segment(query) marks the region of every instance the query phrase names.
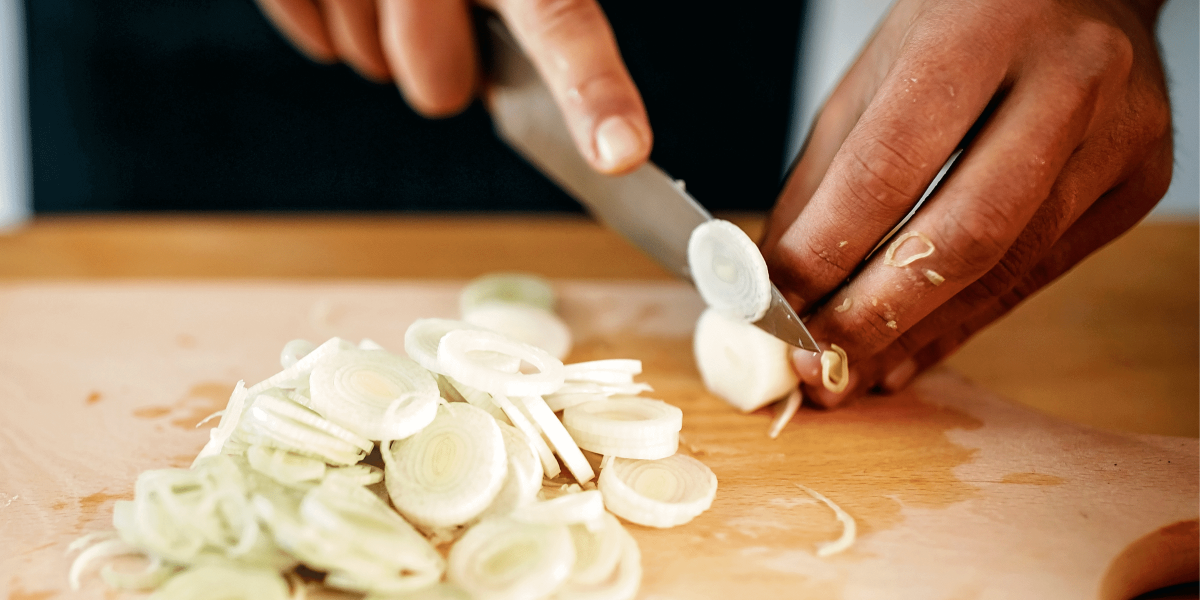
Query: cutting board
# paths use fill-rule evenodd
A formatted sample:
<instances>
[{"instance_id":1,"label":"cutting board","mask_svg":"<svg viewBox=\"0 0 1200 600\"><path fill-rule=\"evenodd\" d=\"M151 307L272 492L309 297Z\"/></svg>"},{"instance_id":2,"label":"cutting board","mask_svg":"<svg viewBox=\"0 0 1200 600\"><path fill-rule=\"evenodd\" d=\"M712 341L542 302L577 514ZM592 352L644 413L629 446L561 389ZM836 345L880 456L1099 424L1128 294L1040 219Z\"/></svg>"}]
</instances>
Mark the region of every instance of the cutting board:
<instances>
[{"instance_id":1,"label":"cutting board","mask_svg":"<svg viewBox=\"0 0 1200 600\"><path fill-rule=\"evenodd\" d=\"M1052 419L1003 400L948 371L930 372L905 393L873 397L832 412L804 407L776 440L766 438L770 414L738 414L703 389L692 361L689 332L702 307L692 290L677 284L560 282L561 312L577 338L571 361L617 357L640 358L655 396L682 407L685 417L681 450L701 459L715 471L721 485L711 510L685 526L663 531L628 525L644 552L643 598L804 598L949 600L983 598L1125 599L1156 586L1197 579L1198 440L1102 432ZM187 466L208 435L194 424L223 405L237 379L255 382L277 371L280 346L292 338L367 337L399 351L407 324L418 317L456 317L458 284L127 283L8 285L0 288L0 599L122 598L89 575L81 592L68 592L66 544L83 534L109 528L113 501L131 497L136 474L145 469ZM858 522L859 540L845 553L824 559L815 556L815 544L837 538L841 530L831 511L795 486L813 487L844 508Z\"/></svg>"}]
</instances>

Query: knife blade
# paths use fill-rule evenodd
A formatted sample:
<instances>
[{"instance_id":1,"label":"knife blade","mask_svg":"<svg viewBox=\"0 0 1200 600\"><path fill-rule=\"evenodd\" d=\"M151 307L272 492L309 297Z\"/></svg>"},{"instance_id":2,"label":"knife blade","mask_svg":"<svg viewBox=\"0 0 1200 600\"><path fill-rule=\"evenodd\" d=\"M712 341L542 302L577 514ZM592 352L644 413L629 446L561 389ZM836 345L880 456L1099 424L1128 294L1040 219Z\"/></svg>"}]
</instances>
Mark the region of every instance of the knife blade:
<instances>
[{"instance_id":1,"label":"knife blade","mask_svg":"<svg viewBox=\"0 0 1200 600\"><path fill-rule=\"evenodd\" d=\"M577 150L554 99L529 61L500 20L490 17L487 21L490 54L489 85L486 101L499 137L584 206L601 222L620 233L675 275L690 280L687 257L688 241L693 228L713 218L683 187L650 161L630 174L615 177L598 173L591 168ZM766 314L753 325L791 345L815 352L821 352L810 333L773 284L772 299Z\"/></svg>"}]
</instances>

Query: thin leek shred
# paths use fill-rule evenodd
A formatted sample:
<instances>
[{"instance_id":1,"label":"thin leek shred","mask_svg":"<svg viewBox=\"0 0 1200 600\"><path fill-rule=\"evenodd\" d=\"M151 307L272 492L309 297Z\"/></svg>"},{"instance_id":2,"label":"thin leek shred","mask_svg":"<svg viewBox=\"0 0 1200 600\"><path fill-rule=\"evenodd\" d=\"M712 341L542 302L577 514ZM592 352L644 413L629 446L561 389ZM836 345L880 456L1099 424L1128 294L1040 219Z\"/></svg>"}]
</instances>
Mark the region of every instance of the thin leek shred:
<instances>
[{"instance_id":1,"label":"thin leek shred","mask_svg":"<svg viewBox=\"0 0 1200 600\"><path fill-rule=\"evenodd\" d=\"M822 494L804 485L797 483L796 486L814 498L824 503L834 512L837 519L843 526L842 534L838 539L832 542L824 542L817 545L817 557L827 557L842 552L851 546L855 542L857 529L855 520L839 506Z\"/></svg>"},{"instance_id":2,"label":"thin leek shred","mask_svg":"<svg viewBox=\"0 0 1200 600\"><path fill-rule=\"evenodd\" d=\"M802 395L799 388L791 392L784 401L781 402L782 406L778 411L768 433L768 437L772 439L776 439L783 429L793 418L802 402Z\"/></svg>"},{"instance_id":3,"label":"thin leek shred","mask_svg":"<svg viewBox=\"0 0 1200 600\"><path fill-rule=\"evenodd\" d=\"M935 247L932 241L924 234L920 232L912 231L900 235L891 243L885 253L884 260L884 264L895 267L905 267L913 263L918 260L928 257L934 253ZM912 238L917 238L926 245L925 249L919 252L913 254L899 261L895 260L895 255L897 251L905 242Z\"/></svg>"},{"instance_id":4,"label":"thin leek shred","mask_svg":"<svg viewBox=\"0 0 1200 600\"><path fill-rule=\"evenodd\" d=\"M822 384L829 392L840 393L845 390L849 383L848 357L845 350L834 344L830 344L831 349L822 352L820 359L822 370Z\"/></svg>"},{"instance_id":5,"label":"thin leek shred","mask_svg":"<svg viewBox=\"0 0 1200 600\"><path fill-rule=\"evenodd\" d=\"M73 590L100 561L127 554L146 560L144 566L128 572L103 564L99 575L113 589L155 589L152 600L304 600L308 585L292 570L298 563L324 573L323 586L367 594L367 598L485 598L631 599L636 595L643 570L637 544L605 506L623 487L633 499L613 499L614 511L632 516L641 504L653 507L648 521L659 527L685 522L707 508L715 491L715 477L699 462L675 454L682 425L682 411L665 403L637 396L651 387L632 380L643 370L640 360L612 359L565 365L546 352L462 321L424 318L405 331L406 359L367 339L356 345L336 337L318 345L299 339L287 343L279 354L282 371L248 388L239 381L210 436L191 469L151 470L138 476L133 500L114 504L113 531L90 534L71 544L70 551L82 550L68 573ZM518 279L481 282L463 304L475 312L497 306L496 300L513 296L541 311L553 308L543 281ZM600 486L581 446L604 453ZM384 467L362 462L374 449L377 439ZM435 546L454 541L446 561ZM574 479L560 478L559 457ZM656 465L676 464L665 477ZM554 414L564 408L566 425Z\"/></svg>"},{"instance_id":6,"label":"thin leek shred","mask_svg":"<svg viewBox=\"0 0 1200 600\"><path fill-rule=\"evenodd\" d=\"M944 277L935 271L930 269L926 269L923 274L932 284L936 286L940 285L946 281Z\"/></svg>"},{"instance_id":7,"label":"thin leek shred","mask_svg":"<svg viewBox=\"0 0 1200 600\"><path fill-rule=\"evenodd\" d=\"M853 299L847 296L840 305L834 307L835 312L841 313L845 312L850 309L853 303Z\"/></svg>"}]
</instances>

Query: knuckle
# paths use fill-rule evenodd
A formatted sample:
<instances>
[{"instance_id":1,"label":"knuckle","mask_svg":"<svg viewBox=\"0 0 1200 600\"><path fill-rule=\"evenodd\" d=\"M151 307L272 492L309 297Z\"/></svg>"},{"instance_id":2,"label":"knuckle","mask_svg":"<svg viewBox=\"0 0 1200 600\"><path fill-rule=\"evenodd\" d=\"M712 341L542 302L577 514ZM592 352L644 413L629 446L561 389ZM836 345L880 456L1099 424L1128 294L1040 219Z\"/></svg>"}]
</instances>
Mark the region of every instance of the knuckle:
<instances>
[{"instance_id":1,"label":"knuckle","mask_svg":"<svg viewBox=\"0 0 1200 600\"><path fill-rule=\"evenodd\" d=\"M835 319L838 337L855 340L854 347L869 354L873 354L898 338L902 333L899 323L897 311L890 303L879 300L872 302L869 298L864 301L855 303L863 305L861 309L847 311Z\"/></svg>"},{"instance_id":2,"label":"knuckle","mask_svg":"<svg viewBox=\"0 0 1200 600\"><path fill-rule=\"evenodd\" d=\"M941 237L947 251L942 255L943 267L951 276L965 280L974 280L994 266L1005 254L1011 243L1011 232L1014 228L1012 217L1000 208L984 199L979 199L960 210L948 213Z\"/></svg>"},{"instance_id":3,"label":"knuckle","mask_svg":"<svg viewBox=\"0 0 1200 600\"><path fill-rule=\"evenodd\" d=\"M859 204L884 210L889 213L910 207L919 191L920 179L927 166L909 157L925 155L915 136L894 128L875 135L851 151L849 167L845 175L846 189Z\"/></svg>"},{"instance_id":4,"label":"knuckle","mask_svg":"<svg viewBox=\"0 0 1200 600\"><path fill-rule=\"evenodd\" d=\"M1076 77L1090 88L1097 88L1107 81L1118 79L1123 81L1128 77L1134 63L1134 44L1125 32L1116 26L1095 20L1090 20L1079 24L1072 36L1071 45L1084 55L1082 60L1077 59L1072 62L1077 70Z\"/></svg>"},{"instance_id":5,"label":"knuckle","mask_svg":"<svg viewBox=\"0 0 1200 600\"><path fill-rule=\"evenodd\" d=\"M849 256L837 249L837 244L825 245L815 237L805 237L797 243L792 243L786 239L767 257L769 270L773 278L789 291L796 293L805 303L814 301L832 289L849 274L856 264Z\"/></svg>"}]
</instances>

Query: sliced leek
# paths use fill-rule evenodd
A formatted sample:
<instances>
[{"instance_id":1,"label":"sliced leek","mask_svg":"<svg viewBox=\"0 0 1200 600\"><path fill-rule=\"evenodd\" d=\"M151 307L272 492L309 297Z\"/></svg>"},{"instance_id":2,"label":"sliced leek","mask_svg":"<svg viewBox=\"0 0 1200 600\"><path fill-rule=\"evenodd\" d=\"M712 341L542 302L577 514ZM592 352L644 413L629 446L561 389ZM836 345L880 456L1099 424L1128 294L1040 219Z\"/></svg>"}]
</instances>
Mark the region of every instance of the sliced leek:
<instances>
[{"instance_id":1,"label":"sliced leek","mask_svg":"<svg viewBox=\"0 0 1200 600\"><path fill-rule=\"evenodd\" d=\"M839 553L850 547L856 539L857 529L855 520L845 511L831 500L822 494L804 485L797 483L796 486L827 506L834 512L837 519L842 525L843 529L842 533L836 541L819 543L817 547L817 557L827 557Z\"/></svg>"},{"instance_id":2,"label":"sliced leek","mask_svg":"<svg viewBox=\"0 0 1200 600\"><path fill-rule=\"evenodd\" d=\"M550 478L557 477L561 470L552 450L540 433L539 429L532 422L510 399L502 395L492 396L493 401L500 407L512 424L525 434L533 445L542 463L545 477Z\"/></svg>"},{"instance_id":3,"label":"sliced leek","mask_svg":"<svg viewBox=\"0 0 1200 600\"><path fill-rule=\"evenodd\" d=\"M731 318L747 322L757 321L766 313L771 301L771 285L766 263L754 242L735 224L721 220L710 220L696 227L691 234L688 246L688 263L691 276L700 294L708 305Z\"/></svg>"},{"instance_id":4,"label":"sliced leek","mask_svg":"<svg viewBox=\"0 0 1200 600\"><path fill-rule=\"evenodd\" d=\"M567 583L569 587L600 585L610 578L622 557L627 535L618 520L611 513L603 512L600 518L599 526L589 528L583 524L570 525L576 552L576 561Z\"/></svg>"},{"instance_id":5,"label":"sliced leek","mask_svg":"<svg viewBox=\"0 0 1200 600\"><path fill-rule=\"evenodd\" d=\"M541 598L553 593L569 576L575 559L572 536L566 525L534 525L503 518L485 519L473 527L451 548L448 560L448 579L469 593L473 598L487 600L515 600Z\"/></svg>"},{"instance_id":6,"label":"sliced leek","mask_svg":"<svg viewBox=\"0 0 1200 600\"><path fill-rule=\"evenodd\" d=\"M577 444L542 398L537 396L519 398L526 413L542 432L551 446L577 481L582 484L590 480L596 475Z\"/></svg>"},{"instance_id":7,"label":"sliced leek","mask_svg":"<svg viewBox=\"0 0 1200 600\"><path fill-rule=\"evenodd\" d=\"M678 446L678 436L682 426L682 413L678 408L658 400L636 397L615 397L610 399L585 403L565 409L563 416L563 424L580 448L600 454L627 458L652 459L664 458L675 453Z\"/></svg>"},{"instance_id":8,"label":"sliced leek","mask_svg":"<svg viewBox=\"0 0 1200 600\"><path fill-rule=\"evenodd\" d=\"M496 302L527 305L550 311L555 309L556 295L549 281L539 276L525 273L495 273L479 277L471 281L464 287L459 296L460 313L466 315L478 308Z\"/></svg>"},{"instance_id":9,"label":"sliced leek","mask_svg":"<svg viewBox=\"0 0 1200 600\"><path fill-rule=\"evenodd\" d=\"M798 379L789 360L790 347L784 342L749 324L738 321L710 308L702 314L696 325L693 347L698 369L706 388L743 412L751 412L782 397L798 385Z\"/></svg>"},{"instance_id":10,"label":"sliced leek","mask_svg":"<svg viewBox=\"0 0 1200 600\"><path fill-rule=\"evenodd\" d=\"M467 322L499 333L513 340L534 346L543 350L560 360L568 355L572 346L572 336L565 323L552 311L537 307L519 304L495 302L477 307L470 312L464 313L463 320Z\"/></svg>"},{"instance_id":11,"label":"sliced leek","mask_svg":"<svg viewBox=\"0 0 1200 600\"><path fill-rule=\"evenodd\" d=\"M148 600L290 600L286 581L276 572L264 569L253 569L229 565L218 565L214 564L194 567L173 578L150 596Z\"/></svg>"},{"instance_id":12,"label":"sliced leek","mask_svg":"<svg viewBox=\"0 0 1200 600\"><path fill-rule=\"evenodd\" d=\"M614 570L603 581L587 584L577 582L574 576L554 596L555 600L631 600L637 596L643 572L640 551L634 539L622 528L618 528L616 533L621 543L619 561Z\"/></svg>"},{"instance_id":13,"label":"sliced leek","mask_svg":"<svg viewBox=\"0 0 1200 600\"><path fill-rule=\"evenodd\" d=\"M840 393L845 390L849 383L848 356L844 349L831 343L831 350L824 351L820 356L822 383L826 389L834 393Z\"/></svg>"},{"instance_id":14,"label":"sliced leek","mask_svg":"<svg viewBox=\"0 0 1200 600\"><path fill-rule=\"evenodd\" d=\"M505 480L508 464L502 433L495 420L485 412L467 404L455 403L440 406L436 418L417 435L393 442L383 450L386 474L385 482L393 504L410 522L428 529L453 527L466 523L481 514L494 500Z\"/></svg>"},{"instance_id":15,"label":"sliced leek","mask_svg":"<svg viewBox=\"0 0 1200 600\"><path fill-rule=\"evenodd\" d=\"M431 373L410 359L378 350L346 350L316 366L310 377L310 396L313 408L324 417L368 439L375 440L403 439L421 430L433 420L440 396L437 384Z\"/></svg>"},{"instance_id":16,"label":"sliced leek","mask_svg":"<svg viewBox=\"0 0 1200 600\"><path fill-rule=\"evenodd\" d=\"M599 488L603 495L606 507L616 515L638 524L661 528L672 527L687 523L710 507L717 489L717 479L711 470L696 459L684 455L676 454L660 460L633 460L618 458L613 460L610 466L602 471L599 481Z\"/></svg>"},{"instance_id":17,"label":"sliced leek","mask_svg":"<svg viewBox=\"0 0 1200 600\"><path fill-rule=\"evenodd\" d=\"M404 347L410 358L429 371L439 374L443 373L437 358L437 349L442 338L451 331L459 330L486 331L484 328L459 320L431 318L414 321L405 332ZM507 373L515 373L519 370L520 358L500 354L481 352L474 355L475 359L499 371Z\"/></svg>"},{"instance_id":18,"label":"sliced leek","mask_svg":"<svg viewBox=\"0 0 1200 600\"><path fill-rule=\"evenodd\" d=\"M493 395L518 396L540 395L554 393L564 382L563 364L545 351L536 347L510 340L497 333L479 331L455 330L443 336L438 346L438 362L443 374ZM479 360L475 354L481 351L494 352L517 358L533 367L535 373L508 373L500 371Z\"/></svg>"},{"instance_id":19,"label":"sliced leek","mask_svg":"<svg viewBox=\"0 0 1200 600\"><path fill-rule=\"evenodd\" d=\"M485 511L482 516L505 516L520 507L535 501L540 490L544 473L543 468L533 444L525 434L513 426L498 423L503 439L508 462L508 470L505 481L493 502Z\"/></svg>"}]
</instances>

